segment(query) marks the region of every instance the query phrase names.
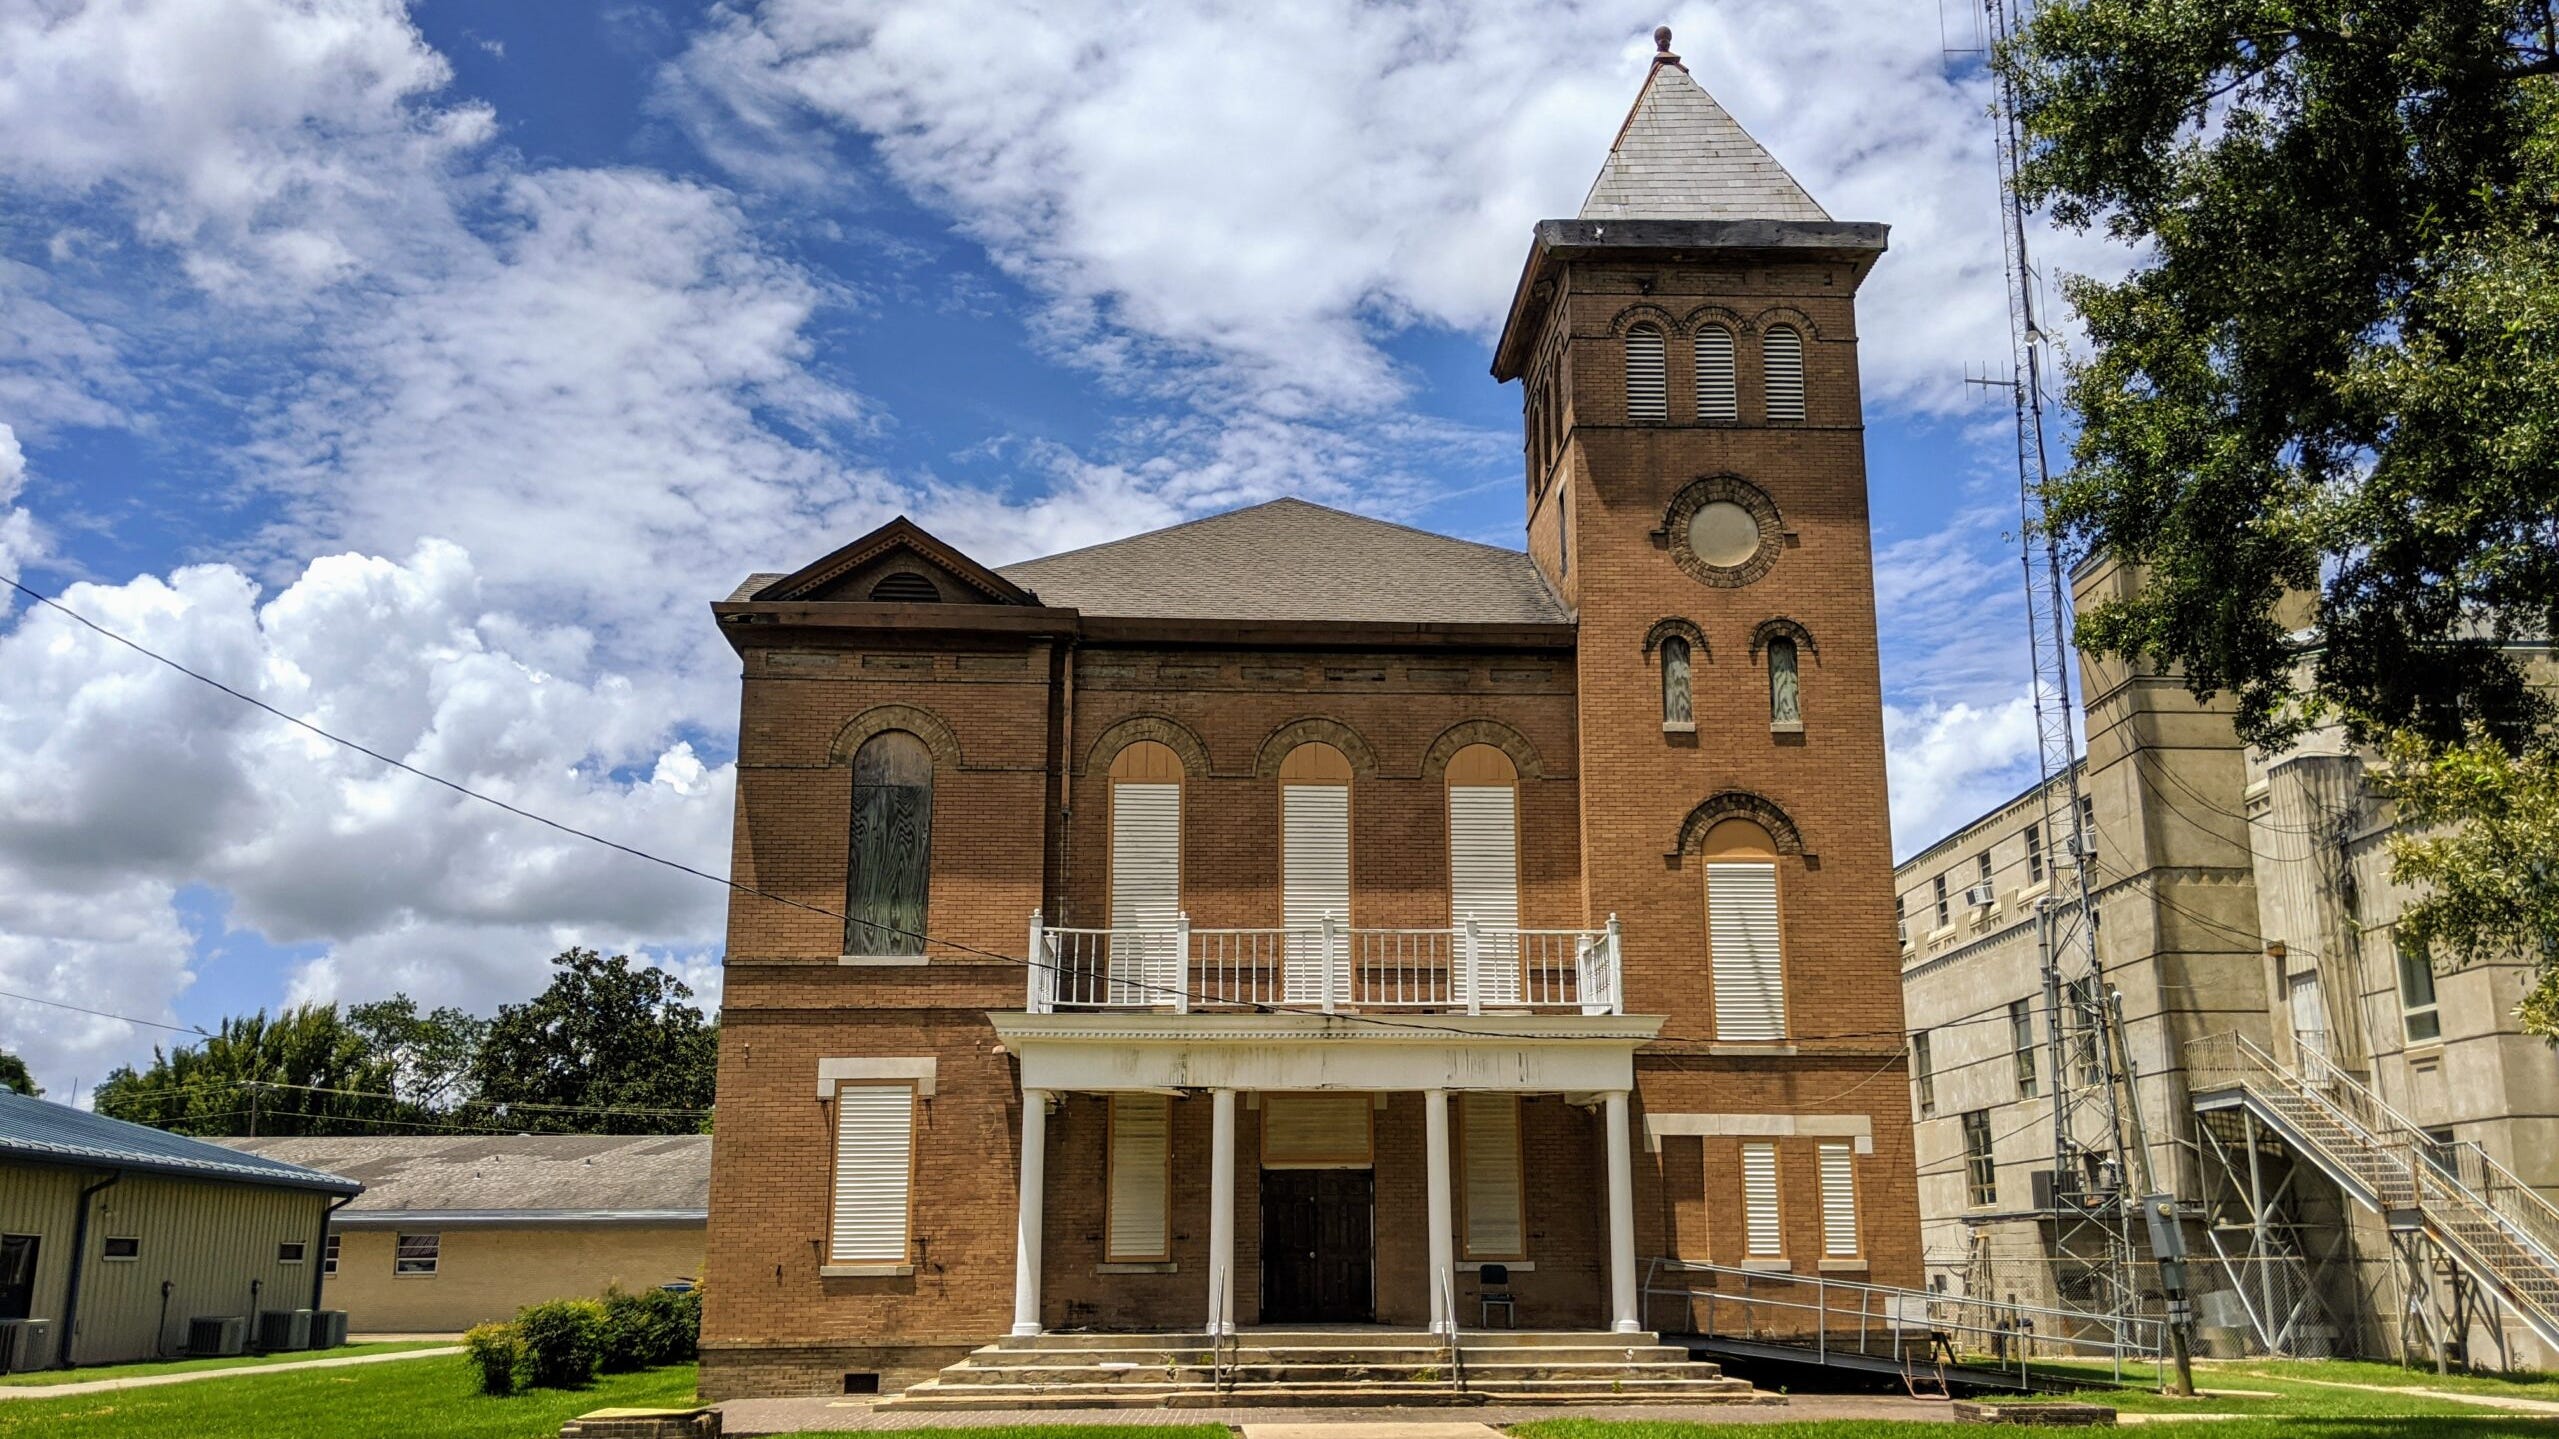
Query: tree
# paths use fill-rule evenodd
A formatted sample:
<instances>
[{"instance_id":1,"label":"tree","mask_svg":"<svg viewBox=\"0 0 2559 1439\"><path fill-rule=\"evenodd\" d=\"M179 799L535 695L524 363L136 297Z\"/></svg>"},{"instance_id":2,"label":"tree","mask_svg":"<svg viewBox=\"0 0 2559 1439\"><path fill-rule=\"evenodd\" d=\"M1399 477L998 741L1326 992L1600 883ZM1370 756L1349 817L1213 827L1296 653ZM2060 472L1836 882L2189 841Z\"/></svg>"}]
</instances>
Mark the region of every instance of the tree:
<instances>
[{"instance_id":1,"label":"tree","mask_svg":"<svg viewBox=\"0 0 2559 1439\"><path fill-rule=\"evenodd\" d=\"M0 1088L12 1093L32 1097L41 1096L44 1091L35 1084L31 1073L23 1059L13 1053L0 1050Z\"/></svg>"},{"instance_id":2,"label":"tree","mask_svg":"<svg viewBox=\"0 0 2559 1439\"><path fill-rule=\"evenodd\" d=\"M349 1006L346 1021L374 1054L388 1060L394 1073L396 1092L424 1118L456 1115L472 1096L472 1071L491 1022L448 1005L420 1015L416 1001L399 992L389 999Z\"/></svg>"},{"instance_id":3,"label":"tree","mask_svg":"<svg viewBox=\"0 0 2559 1439\"><path fill-rule=\"evenodd\" d=\"M2050 514L2065 544L2140 567L2143 585L2081 614L2082 646L2179 674L2200 698L2230 690L2243 738L2276 747L2325 722L2387 750L2401 825L2393 873L2424 888L2400 924L2441 963L2522 958L2540 975L2522 1010L2527 1029L2559 1036L2559 884L2547 842L2559 828L2559 714L2518 655L2559 632L2559 30L2550 0L2056 0L1994 59L2020 101L2020 194L2069 227L2102 227L2142 256L2120 283L2072 277L2064 291L2087 325L2091 355L2070 367L2068 398L2080 421L2073 471L2050 490Z\"/></svg>"},{"instance_id":4,"label":"tree","mask_svg":"<svg viewBox=\"0 0 2559 1439\"><path fill-rule=\"evenodd\" d=\"M690 1000L691 989L663 970L578 947L557 956L552 983L531 1001L501 1007L478 1051L473 1071L478 1104L495 1107L473 1110L476 1121L532 1130L678 1134L702 1130L713 1100L718 1030Z\"/></svg>"},{"instance_id":5,"label":"tree","mask_svg":"<svg viewBox=\"0 0 2559 1439\"><path fill-rule=\"evenodd\" d=\"M195 1135L294 1135L382 1133L381 1121L404 1118L403 1106L393 1093L394 1066L343 1020L334 1004L287 1008L270 1021L263 1009L253 1016L225 1019L218 1032L197 1044L165 1053L156 1048L148 1070L119 1067L93 1091L95 1109L112 1117Z\"/></svg>"}]
</instances>

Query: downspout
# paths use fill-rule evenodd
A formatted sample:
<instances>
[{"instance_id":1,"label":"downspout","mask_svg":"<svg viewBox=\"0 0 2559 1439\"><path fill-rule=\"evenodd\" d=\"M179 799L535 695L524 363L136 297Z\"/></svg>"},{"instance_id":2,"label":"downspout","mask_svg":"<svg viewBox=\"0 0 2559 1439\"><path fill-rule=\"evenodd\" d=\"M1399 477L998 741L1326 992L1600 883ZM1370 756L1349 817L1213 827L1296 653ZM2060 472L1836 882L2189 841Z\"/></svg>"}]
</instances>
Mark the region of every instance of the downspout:
<instances>
[{"instance_id":1,"label":"downspout","mask_svg":"<svg viewBox=\"0 0 2559 1439\"><path fill-rule=\"evenodd\" d=\"M311 1301L309 1306L316 1314L322 1307L323 1287L326 1276L327 1240L335 1213L352 1202L359 1195L346 1195L338 1198L324 1210L319 1227L317 1241L310 1257L312 1268Z\"/></svg>"},{"instance_id":2,"label":"downspout","mask_svg":"<svg viewBox=\"0 0 2559 1439\"><path fill-rule=\"evenodd\" d=\"M123 1171L117 1171L81 1190L77 1202L71 1261L67 1279L59 1368L77 1368L75 1355L79 1304L93 1196L121 1182Z\"/></svg>"},{"instance_id":3,"label":"downspout","mask_svg":"<svg viewBox=\"0 0 2559 1439\"><path fill-rule=\"evenodd\" d=\"M1058 794L1059 821L1058 886L1054 899L1057 917L1052 923L1073 923L1071 911L1073 847L1072 834L1072 780L1076 766L1074 735L1075 707L1075 665L1079 640L1070 634L1064 642L1061 663L1061 707Z\"/></svg>"}]
</instances>

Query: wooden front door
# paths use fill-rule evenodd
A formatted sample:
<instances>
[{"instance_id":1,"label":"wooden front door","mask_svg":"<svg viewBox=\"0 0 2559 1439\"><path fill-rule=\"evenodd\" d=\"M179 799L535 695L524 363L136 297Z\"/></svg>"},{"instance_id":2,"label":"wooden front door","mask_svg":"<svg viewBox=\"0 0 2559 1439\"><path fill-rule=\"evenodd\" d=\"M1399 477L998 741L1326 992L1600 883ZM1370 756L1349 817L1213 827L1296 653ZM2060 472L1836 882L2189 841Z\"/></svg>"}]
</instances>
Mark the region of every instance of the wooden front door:
<instances>
[{"instance_id":1,"label":"wooden front door","mask_svg":"<svg viewBox=\"0 0 2559 1439\"><path fill-rule=\"evenodd\" d=\"M1265 1169L1261 1180L1263 1322L1365 1322L1373 1321L1374 1175L1370 1169Z\"/></svg>"}]
</instances>

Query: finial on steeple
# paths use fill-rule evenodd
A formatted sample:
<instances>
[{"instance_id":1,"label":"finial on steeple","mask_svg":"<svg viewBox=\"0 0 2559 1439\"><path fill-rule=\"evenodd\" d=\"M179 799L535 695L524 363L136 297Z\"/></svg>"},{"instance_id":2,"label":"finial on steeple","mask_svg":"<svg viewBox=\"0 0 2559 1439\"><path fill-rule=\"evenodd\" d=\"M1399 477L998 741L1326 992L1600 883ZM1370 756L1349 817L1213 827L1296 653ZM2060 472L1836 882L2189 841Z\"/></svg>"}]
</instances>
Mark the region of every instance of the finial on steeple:
<instances>
[{"instance_id":1,"label":"finial on steeple","mask_svg":"<svg viewBox=\"0 0 2559 1439\"><path fill-rule=\"evenodd\" d=\"M1657 51L1654 62L1656 66L1665 64L1685 69L1680 56L1671 50L1672 32L1669 26L1663 25L1656 28L1653 35Z\"/></svg>"}]
</instances>

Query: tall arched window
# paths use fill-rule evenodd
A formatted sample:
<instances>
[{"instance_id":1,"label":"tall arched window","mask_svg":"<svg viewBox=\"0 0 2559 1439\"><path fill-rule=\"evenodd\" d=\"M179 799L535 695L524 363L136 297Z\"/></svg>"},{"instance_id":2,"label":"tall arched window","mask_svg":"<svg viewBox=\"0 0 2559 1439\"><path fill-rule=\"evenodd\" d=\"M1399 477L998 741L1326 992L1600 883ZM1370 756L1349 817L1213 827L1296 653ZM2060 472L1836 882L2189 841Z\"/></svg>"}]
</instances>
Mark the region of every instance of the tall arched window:
<instances>
[{"instance_id":1,"label":"tall arched window","mask_svg":"<svg viewBox=\"0 0 2559 1439\"><path fill-rule=\"evenodd\" d=\"M1700 422L1731 422L1738 419L1738 409L1734 338L1732 332L1721 324L1709 322L1700 326L1694 339L1698 413Z\"/></svg>"},{"instance_id":2,"label":"tall arched window","mask_svg":"<svg viewBox=\"0 0 2559 1439\"><path fill-rule=\"evenodd\" d=\"M1627 413L1632 421L1667 421L1666 348L1663 330L1656 325L1646 322L1629 327L1624 341Z\"/></svg>"},{"instance_id":3,"label":"tall arched window","mask_svg":"<svg viewBox=\"0 0 2559 1439\"><path fill-rule=\"evenodd\" d=\"M1181 913L1181 837L1183 770L1178 754L1161 742L1139 741L1124 747L1112 762L1110 773L1110 955L1112 1004L1173 1005L1184 980L1185 958L1175 947L1175 932Z\"/></svg>"},{"instance_id":4,"label":"tall arched window","mask_svg":"<svg viewBox=\"0 0 2559 1439\"><path fill-rule=\"evenodd\" d=\"M1768 674L1772 725L1782 727L1801 727L1801 712L1798 645L1793 639L1780 637L1769 641L1765 651Z\"/></svg>"},{"instance_id":5,"label":"tall arched window","mask_svg":"<svg viewBox=\"0 0 2559 1439\"><path fill-rule=\"evenodd\" d=\"M1313 1003L1323 1000L1325 967L1320 930L1327 915L1346 927L1351 906L1350 833L1352 766L1340 750L1329 744L1314 742L1298 745L1283 759L1279 773L1281 789L1283 922L1289 931L1283 976L1284 996L1289 1003ZM1348 1000L1347 954L1334 955L1332 997L1338 1002Z\"/></svg>"},{"instance_id":6,"label":"tall arched window","mask_svg":"<svg viewBox=\"0 0 2559 1439\"><path fill-rule=\"evenodd\" d=\"M1802 337L1791 325L1769 326L1762 339L1763 374L1767 418L1772 421L1801 421L1806 417Z\"/></svg>"},{"instance_id":7,"label":"tall arched window","mask_svg":"<svg viewBox=\"0 0 2559 1439\"><path fill-rule=\"evenodd\" d=\"M1727 819L1710 828L1702 844L1715 1038L1722 1040L1776 1040L1787 1035L1775 845L1766 831L1748 820Z\"/></svg>"},{"instance_id":8,"label":"tall arched window","mask_svg":"<svg viewBox=\"0 0 2559 1439\"><path fill-rule=\"evenodd\" d=\"M923 954L928 904L933 783L933 756L923 740L910 732L892 730L872 736L856 750L853 761L844 954L865 957L911 957Z\"/></svg>"},{"instance_id":9,"label":"tall arched window","mask_svg":"<svg viewBox=\"0 0 2559 1439\"><path fill-rule=\"evenodd\" d=\"M1692 732L1695 728L1692 691L1692 650L1687 640L1676 635L1664 638L1659 649L1662 692L1662 720L1665 730Z\"/></svg>"},{"instance_id":10,"label":"tall arched window","mask_svg":"<svg viewBox=\"0 0 2559 1439\"><path fill-rule=\"evenodd\" d=\"M1477 744L1460 748L1451 758L1446 769L1450 841L1452 922L1462 929L1471 922L1476 927L1478 967L1468 979L1474 995L1485 1003L1518 1003L1521 991L1516 930L1519 923L1518 838L1518 775L1509 757L1495 746Z\"/></svg>"}]
</instances>

